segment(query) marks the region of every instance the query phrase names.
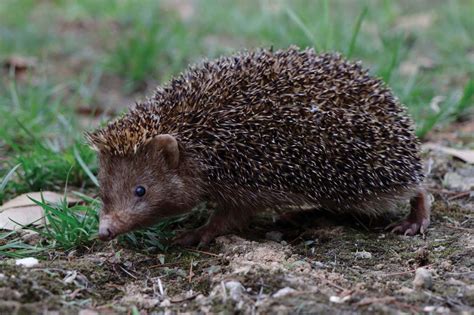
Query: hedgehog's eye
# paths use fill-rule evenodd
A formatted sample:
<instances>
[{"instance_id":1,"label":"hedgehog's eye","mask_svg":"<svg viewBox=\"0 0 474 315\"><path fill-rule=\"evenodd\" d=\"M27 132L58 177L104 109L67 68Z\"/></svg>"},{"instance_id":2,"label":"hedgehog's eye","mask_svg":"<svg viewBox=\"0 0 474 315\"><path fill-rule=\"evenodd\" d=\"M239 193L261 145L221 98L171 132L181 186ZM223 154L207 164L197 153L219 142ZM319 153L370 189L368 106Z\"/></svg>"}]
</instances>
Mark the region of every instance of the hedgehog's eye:
<instances>
[{"instance_id":1,"label":"hedgehog's eye","mask_svg":"<svg viewBox=\"0 0 474 315\"><path fill-rule=\"evenodd\" d=\"M141 197L145 195L146 191L146 189L142 186L137 186L135 189L135 194L137 197Z\"/></svg>"}]
</instances>

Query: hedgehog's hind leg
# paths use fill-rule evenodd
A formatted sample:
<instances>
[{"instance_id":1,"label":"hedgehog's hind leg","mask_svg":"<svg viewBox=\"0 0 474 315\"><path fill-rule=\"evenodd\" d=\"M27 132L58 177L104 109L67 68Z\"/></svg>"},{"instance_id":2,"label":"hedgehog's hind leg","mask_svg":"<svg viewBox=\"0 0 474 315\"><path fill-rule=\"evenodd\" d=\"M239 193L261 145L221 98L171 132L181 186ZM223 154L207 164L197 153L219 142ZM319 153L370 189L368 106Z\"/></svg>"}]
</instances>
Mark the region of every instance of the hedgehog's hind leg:
<instances>
[{"instance_id":1,"label":"hedgehog's hind leg","mask_svg":"<svg viewBox=\"0 0 474 315\"><path fill-rule=\"evenodd\" d=\"M391 233L396 233L413 236L419 232L419 233L424 235L425 232L430 223L430 202L429 197L424 190L420 190L410 201L410 205L411 207L409 215L403 220L389 225L386 229L391 229Z\"/></svg>"}]
</instances>

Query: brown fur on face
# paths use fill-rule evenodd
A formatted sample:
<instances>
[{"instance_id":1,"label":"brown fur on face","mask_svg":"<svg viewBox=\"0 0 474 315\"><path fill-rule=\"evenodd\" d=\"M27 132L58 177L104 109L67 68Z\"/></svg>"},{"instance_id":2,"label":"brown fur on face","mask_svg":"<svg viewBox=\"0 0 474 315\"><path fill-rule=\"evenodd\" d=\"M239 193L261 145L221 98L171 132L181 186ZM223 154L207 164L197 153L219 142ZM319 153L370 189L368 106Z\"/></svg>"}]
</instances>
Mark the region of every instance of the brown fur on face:
<instances>
[{"instance_id":1,"label":"brown fur on face","mask_svg":"<svg viewBox=\"0 0 474 315\"><path fill-rule=\"evenodd\" d=\"M176 139L169 135L159 135L137 151L123 156L103 152L99 152L100 173L99 171L100 193L103 203L100 219L99 238L106 240L111 239L118 235L137 228L149 226L166 217L183 213L192 209L199 200L199 186L184 154L180 154ZM146 191L144 195L140 197L134 193L138 186L144 187Z\"/></svg>"}]
</instances>

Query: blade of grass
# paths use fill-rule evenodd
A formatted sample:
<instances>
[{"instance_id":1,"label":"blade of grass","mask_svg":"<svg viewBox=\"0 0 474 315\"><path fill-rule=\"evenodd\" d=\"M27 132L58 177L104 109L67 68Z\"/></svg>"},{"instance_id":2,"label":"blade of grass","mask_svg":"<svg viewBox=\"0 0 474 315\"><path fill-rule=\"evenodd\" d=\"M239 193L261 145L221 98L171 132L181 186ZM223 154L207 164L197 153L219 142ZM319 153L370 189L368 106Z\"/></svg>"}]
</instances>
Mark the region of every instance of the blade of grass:
<instances>
[{"instance_id":1,"label":"blade of grass","mask_svg":"<svg viewBox=\"0 0 474 315\"><path fill-rule=\"evenodd\" d=\"M361 25L366 16L368 12L368 6L366 5L361 12L358 17L352 34L348 50L347 51L347 58L351 57L355 47L356 41L360 31Z\"/></svg>"},{"instance_id":2,"label":"blade of grass","mask_svg":"<svg viewBox=\"0 0 474 315\"><path fill-rule=\"evenodd\" d=\"M12 168L3 179L0 185L0 192L4 190L8 182L14 174L17 169L22 165L20 164L18 164Z\"/></svg>"},{"instance_id":3,"label":"blade of grass","mask_svg":"<svg viewBox=\"0 0 474 315\"><path fill-rule=\"evenodd\" d=\"M75 158L86 174L91 180L94 184L95 186L99 187L99 183L96 177L91 171L90 169L85 163L81 157L78 151L76 145L73 150L74 156Z\"/></svg>"},{"instance_id":4,"label":"blade of grass","mask_svg":"<svg viewBox=\"0 0 474 315\"><path fill-rule=\"evenodd\" d=\"M323 48L323 49L327 51L333 47L334 32L331 23L330 9L329 0L323 0L323 21L324 21L323 25L325 36L325 44Z\"/></svg>"},{"instance_id":5,"label":"blade of grass","mask_svg":"<svg viewBox=\"0 0 474 315\"><path fill-rule=\"evenodd\" d=\"M0 256L4 256L12 258L20 258L33 255L42 252L46 250L47 248L38 247L24 243L19 240L15 240L0 246Z\"/></svg>"},{"instance_id":6,"label":"blade of grass","mask_svg":"<svg viewBox=\"0 0 474 315\"><path fill-rule=\"evenodd\" d=\"M393 71L396 67L398 62L400 52L402 45L402 40L404 40L400 37L395 43L395 47L393 49L392 56L388 68L384 69L381 75L385 83L389 84L391 78L393 73Z\"/></svg>"},{"instance_id":7,"label":"blade of grass","mask_svg":"<svg viewBox=\"0 0 474 315\"><path fill-rule=\"evenodd\" d=\"M47 149L35 135L27 128L26 127L21 121L16 118L15 119L20 128L21 129L30 137L33 142L43 149L46 150L48 150Z\"/></svg>"},{"instance_id":8,"label":"blade of grass","mask_svg":"<svg viewBox=\"0 0 474 315\"><path fill-rule=\"evenodd\" d=\"M298 26L303 33L309 41L311 43L314 45L316 50L318 50L315 43L315 36L306 26L301 19L291 8L287 7L286 12L292 22L297 26Z\"/></svg>"},{"instance_id":9,"label":"blade of grass","mask_svg":"<svg viewBox=\"0 0 474 315\"><path fill-rule=\"evenodd\" d=\"M463 92L463 94L461 98L456 107L454 114L456 116L460 114L466 110L468 108L474 105L473 96L474 98L474 80L470 79L468 82L465 86Z\"/></svg>"}]
</instances>

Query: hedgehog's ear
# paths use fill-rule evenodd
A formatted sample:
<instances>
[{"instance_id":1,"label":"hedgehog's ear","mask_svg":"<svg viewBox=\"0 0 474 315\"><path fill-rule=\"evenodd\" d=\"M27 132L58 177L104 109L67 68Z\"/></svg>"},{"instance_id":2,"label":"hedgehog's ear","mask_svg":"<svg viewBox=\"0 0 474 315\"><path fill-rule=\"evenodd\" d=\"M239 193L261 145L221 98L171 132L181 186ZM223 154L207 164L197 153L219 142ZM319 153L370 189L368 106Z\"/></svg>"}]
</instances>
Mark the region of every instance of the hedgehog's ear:
<instances>
[{"instance_id":1,"label":"hedgehog's ear","mask_svg":"<svg viewBox=\"0 0 474 315\"><path fill-rule=\"evenodd\" d=\"M178 167L179 163L179 150L178 143L175 137L171 135L167 134L161 134L152 139L150 144L161 151L170 168L174 169Z\"/></svg>"}]
</instances>

